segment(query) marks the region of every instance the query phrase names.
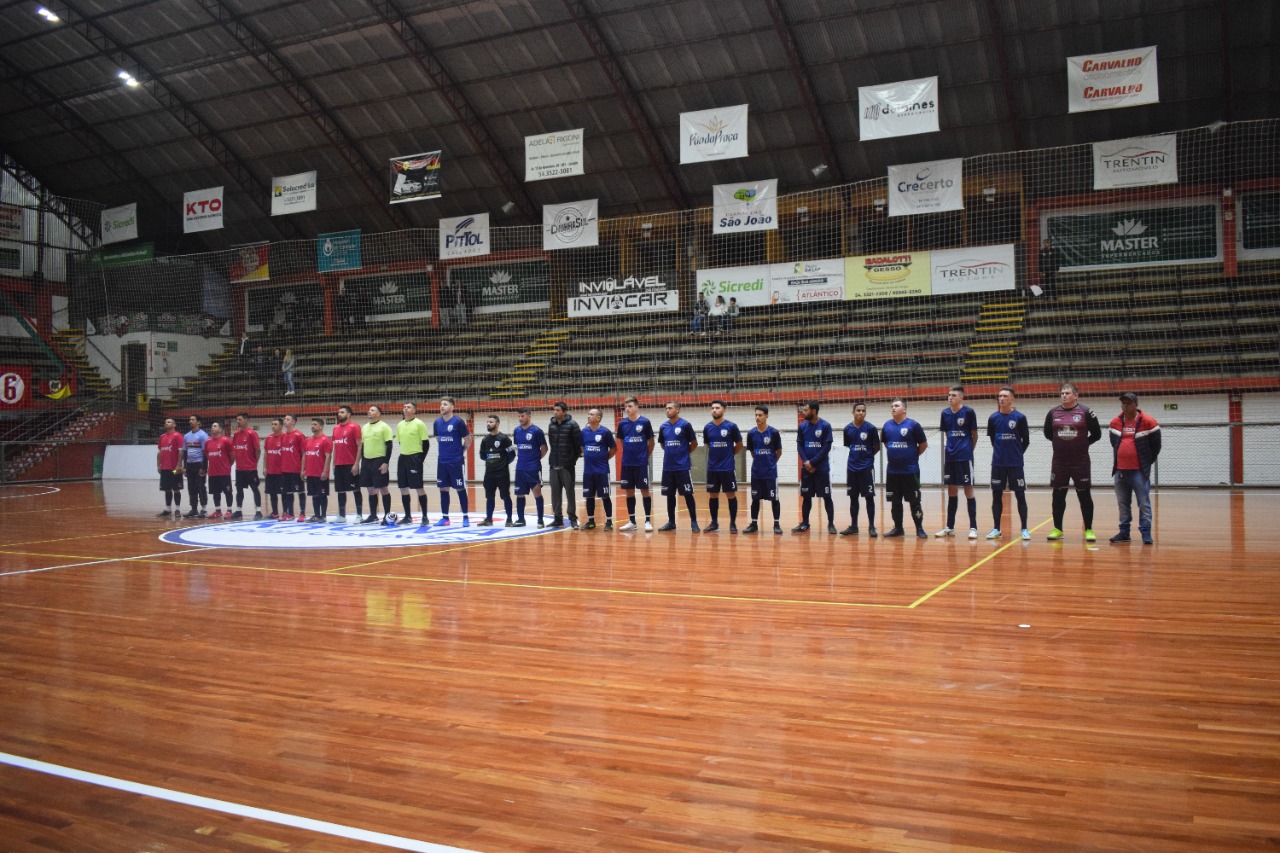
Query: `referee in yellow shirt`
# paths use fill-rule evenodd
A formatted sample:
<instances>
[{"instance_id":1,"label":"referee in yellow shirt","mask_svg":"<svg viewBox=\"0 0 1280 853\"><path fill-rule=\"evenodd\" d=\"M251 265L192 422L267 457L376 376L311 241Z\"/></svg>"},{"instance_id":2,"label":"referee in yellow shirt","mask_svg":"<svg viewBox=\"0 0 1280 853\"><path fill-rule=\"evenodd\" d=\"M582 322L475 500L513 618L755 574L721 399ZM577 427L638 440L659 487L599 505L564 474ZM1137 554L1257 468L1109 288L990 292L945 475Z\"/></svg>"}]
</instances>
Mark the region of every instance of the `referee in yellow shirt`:
<instances>
[{"instance_id":1,"label":"referee in yellow shirt","mask_svg":"<svg viewBox=\"0 0 1280 853\"><path fill-rule=\"evenodd\" d=\"M397 426L396 435L401 449L396 473L405 515L397 522L401 525L412 525L410 490L417 491L422 526L428 524L427 511L427 499L423 484L423 474L426 454L430 445L428 427L425 422L417 418L415 403L406 403L403 407L403 419ZM395 523L384 520L384 524Z\"/></svg>"}]
</instances>

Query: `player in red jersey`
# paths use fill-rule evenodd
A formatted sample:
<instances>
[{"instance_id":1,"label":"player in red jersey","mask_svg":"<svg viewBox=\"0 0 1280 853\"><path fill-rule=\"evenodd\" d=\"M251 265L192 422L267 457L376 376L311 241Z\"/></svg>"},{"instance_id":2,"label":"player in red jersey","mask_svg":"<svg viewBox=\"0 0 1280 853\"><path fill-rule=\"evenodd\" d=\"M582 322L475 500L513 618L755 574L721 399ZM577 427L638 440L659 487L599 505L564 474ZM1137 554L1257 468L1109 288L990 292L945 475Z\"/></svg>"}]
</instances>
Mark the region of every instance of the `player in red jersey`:
<instances>
[{"instance_id":1,"label":"player in red jersey","mask_svg":"<svg viewBox=\"0 0 1280 853\"><path fill-rule=\"evenodd\" d=\"M284 514L281 520L288 521L296 520L293 513L294 497L296 493L299 500L297 520L305 522L305 495L302 479L302 467L305 441L305 437L296 427L296 417L290 414L284 416L281 438L281 484L284 506Z\"/></svg>"},{"instance_id":2,"label":"player in red jersey","mask_svg":"<svg viewBox=\"0 0 1280 853\"><path fill-rule=\"evenodd\" d=\"M283 489L281 468L283 421L279 418L274 418L271 422L272 433L264 441L264 461L266 491L271 505L271 512L269 518L274 520L279 518L279 502Z\"/></svg>"},{"instance_id":3,"label":"player in red jersey","mask_svg":"<svg viewBox=\"0 0 1280 853\"><path fill-rule=\"evenodd\" d=\"M311 422L311 436L306 439L304 447L305 468L307 493L312 498L313 514L307 521L314 523L325 523L329 490L330 467L332 462L333 442L324 432L324 421L320 418L313 418Z\"/></svg>"},{"instance_id":4,"label":"player in red jersey","mask_svg":"<svg viewBox=\"0 0 1280 853\"><path fill-rule=\"evenodd\" d=\"M359 486L359 472L361 456L362 432L360 425L351 420L351 408L344 404L337 409L337 422L332 431L334 488L337 493L338 511L337 523L344 524L348 523L346 512L347 492L353 492L357 523L363 514L363 498Z\"/></svg>"},{"instance_id":5,"label":"player in red jersey","mask_svg":"<svg viewBox=\"0 0 1280 853\"><path fill-rule=\"evenodd\" d=\"M236 417L237 428L232 437L235 459L236 509L230 516L233 520L243 518L242 509L245 489L250 489L254 498L255 519L262 519L258 469L261 452L261 444L257 432L250 427L248 413L241 412Z\"/></svg>"},{"instance_id":6,"label":"player in red jersey","mask_svg":"<svg viewBox=\"0 0 1280 853\"><path fill-rule=\"evenodd\" d=\"M160 475L160 489L165 495L165 510L157 514L160 517L179 517L181 513L181 495L183 482L182 461L184 445L183 435L176 430L176 421L172 418L166 418L164 422L164 432L159 439L157 455L157 469Z\"/></svg>"},{"instance_id":7,"label":"player in red jersey","mask_svg":"<svg viewBox=\"0 0 1280 853\"><path fill-rule=\"evenodd\" d=\"M233 442L224 434L220 423L214 422L210 428L210 437L204 446L209 479L209 490L212 496L215 508L212 518L221 519L223 515L221 507L222 497L226 498L228 515L230 515L232 503L232 484L231 475L234 456Z\"/></svg>"}]
</instances>

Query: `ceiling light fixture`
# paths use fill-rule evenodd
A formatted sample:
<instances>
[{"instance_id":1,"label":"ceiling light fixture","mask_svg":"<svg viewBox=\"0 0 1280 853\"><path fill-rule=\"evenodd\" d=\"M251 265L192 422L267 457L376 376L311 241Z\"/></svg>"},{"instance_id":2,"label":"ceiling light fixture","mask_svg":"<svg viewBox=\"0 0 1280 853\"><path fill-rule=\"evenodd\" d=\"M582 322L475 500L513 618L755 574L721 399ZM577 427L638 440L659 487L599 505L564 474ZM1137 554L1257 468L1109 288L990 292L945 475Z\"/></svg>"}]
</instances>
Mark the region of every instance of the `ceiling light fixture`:
<instances>
[{"instance_id":1,"label":"ceiling light fixture","mask_svg":"<svg viewBox=\"0 0 1280 853\"><path fill-rule=\"evenodd\" d=\"M60 22L59 16L49 9L42 6L37 9L37 14L45 19L49 23L56 23Z\"/></svg>"},{"instance_id":2,"label":"ceiling light fixture","mask_svg":"<svg viewBox=\"0 0 1280 853\"><path fill-rule=\"evenodd\" d=\"M828 171L828 167L826 163L821 163L809 169L812 175L815 179L823 177Z\"/></svg>"},{"instance_id":3,"label":"ceiling light fixture","mask_svg":"<svg viewBox=\"0 0 1280 853\"><path fill-rule=\"evenodd\" d=\"M510 201L505 201L501 206L501 210L503 214L509 215L514 211L516 206L514 202Z\"/></svg>"},{"instance_id":4,"label":"ceiling light fixture","mask_svg":"<svg viewBox=\"0 0 1280 853\"><path fill-rule=\"evenodd\" d=\"M139 84L138 80L130 73L122 70L118 72L117 76L129 87L137 87Z\"/></svg>"}]
</instances>

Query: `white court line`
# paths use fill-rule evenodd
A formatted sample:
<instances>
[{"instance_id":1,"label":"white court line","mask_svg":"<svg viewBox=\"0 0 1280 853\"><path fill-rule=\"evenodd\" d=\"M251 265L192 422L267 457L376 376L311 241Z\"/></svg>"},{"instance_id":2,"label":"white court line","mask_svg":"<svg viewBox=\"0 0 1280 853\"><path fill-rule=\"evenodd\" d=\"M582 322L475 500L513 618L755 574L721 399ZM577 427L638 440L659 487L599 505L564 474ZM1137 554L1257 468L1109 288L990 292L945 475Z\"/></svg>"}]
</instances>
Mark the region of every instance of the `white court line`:
<instances>
[{"instance_id":1,"label":"white court line","mask_svg":"<svg viewBox=\"0 0 1280 853\"><path fill-rule=\"evenodd\" d=\"M216 545L212 547L201 547L169 552L159 552L154 554L104 559L66 564L33 569L4 572L0 572L0 577L14 575L18 575L43 572L57 569L82 566L147 559L197 551L203 551L216 549Z\"/></svg>"},{"instance_id":2,"label":"white court line","mask_svg":"<svg viewBox=\"0 0 1280 853\"><path fill-rule=\"evenodd\" d=\"M436 844L292 815L128 781L0 752L0 763L38 772L185 805L263 821L398 849L426 853L476 853L465 849Z\"/></svg>"},{"instance_id":3,"label":"white court line","mask_svg":"<svg viewBox=\"0 0 1280 853\"><path fill-rule=\"evenodd\" d=\"M32 494L8 495L0 495L0 500L9 499L16 499L40 496L44 496L60 492L60 487L41 487L47 489L47 491L43 491ZM0 486L0 488L21 488L21 484L8 485Z\"/></svg>"}]
</instances>

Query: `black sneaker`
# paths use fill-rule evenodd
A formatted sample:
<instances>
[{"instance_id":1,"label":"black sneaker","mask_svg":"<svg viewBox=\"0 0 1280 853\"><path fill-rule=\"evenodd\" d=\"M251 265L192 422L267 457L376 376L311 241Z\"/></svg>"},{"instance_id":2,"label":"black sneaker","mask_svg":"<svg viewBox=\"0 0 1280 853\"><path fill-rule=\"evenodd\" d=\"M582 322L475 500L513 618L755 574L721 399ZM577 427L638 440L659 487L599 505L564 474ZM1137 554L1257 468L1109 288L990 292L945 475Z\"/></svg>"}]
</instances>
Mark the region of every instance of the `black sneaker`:
<instances>
[{"instance_id":1,"label":"black sneaker","mask_svg":"<svg viewBox=\"0 0 1280 853\"><path fill-rule=\"evenodd\" d=\"M695 533L700 532L699 525L697 521L691 521L691 531Z\"/></svg>"},{"instance_id":2,"label":"black sneaker","mask_svg":"<svg viewBox=\"0 0 1280 853\"><path fill-rule=\"evenodd\" d=\"M927 539L929 538L927 533L923 527L917 527L917 537L921 539Z\"/></svg>"},{"instance_id":3,"label":"black sneaker","mask_svg":"<svg viewBox=\"0 0 1280 853\"><path fill-rule=\"evenodd\" d=\"M406 514L406 515L398 520L397 525L400 526L410 526L414 524L414 523L410 515Z\"/></svg>"},{"instance_id":4,"label":"black sneaker","mask_svg":"<svg viewBox=\"0 0 1280 853\"><path fill-rule=\"evenodd\" d=\"M742 532L745 534L754 534L758 533L759 529L758 525L756 521L751 521L748 525Z\"/></svg>"},{"instance_id":5,"label":"black sneaker","mask_svg":"<svg viewBox=\"0 0 1280 853\"><path fill-rule=\"evenodd\" d=\"M307 523L321 523L322 519L318 516L314 515L307 519Z\"/></svg>"},{"instance_id":6,"label":"black sneaker","mask_svg":"<svg viewBox=\"0 0 1280 853\"><path fill-rule=\"evenodd\" d=\"M527 526L527 523L525 519L521 518L513 522L508 518L508 526L521 527Z\"/></svg>"},{"instance_id":7,"label":"black sneaker","mask_svg":"<svg viewBox=\"0 0 1280 853\"><path fill-rule=\"evenodd\" d=\"M717 532L720 528L718 522L713 522L705 528L704 532L708 533Z\"/></svg>"},{"instance_id":8,"label":"black sneaker","mask_svg":"<svg viewBox=\"0 0 1280 853\"><path fill-rule=\"evenodd\" d=\"M840 530L840 535L845 536L857 536L860 532L857 526L851 524L841 531Z\"/></svg>"},{"instance_id":9,"label":"black sneaker","mask_svg":"<svg viewBox=\"0 0 1280 853\"><path fill-rule=\"evenodd\" d=\"M263 520L263 515L261 511L255 511L254 520Z\"/></svg>"},{"instance_id":10,"label":"black sneaker","mask_svg":"<svg viewBox=\"0 0 1280 853\"><path fill-rule=\"evenodd\" d=\"M869 537L874 538L878 537L878 532L876 528L872 525L873 526L869 526L868 533Z\"/></svg>"},{"instance_id":11,"label":"black sneaker","mask_svg":"<svg viewBox=\"0 0 1280 853\"><path fill-rule=\"evenodd\" d=\"M1117 543L1130 542L1131 540L1130 533L1121 531L1108 540L1112 543Z\"/></svg>"},{"instance_id":12,"label":"black sneaker","mask_svg":"<svg viewBox=\"0 0 1280 853\"><path fill-rule=\"evenodd\" d=\"M237 510L230 514L229 518L233 520L239 520L243 518L243 514L241 510Z\"/></svg>"},{"instance_id":13,"label":"black sneaker","mask_svg":"<svg viewBox=\"0 0 1280 853\"><path fill-rule=\"evenodd\" d=\"M596 530L596 523L594 517L585 523L582 528L584 530ZM576 523L574 526L576 529Z\"/></svg>"},{"instance_id":14,"label":"black sneaker","mask_svg":"<svg viewBox=\"0 0 1280 853\"><path fill-rule=\"evenodd\" d=\"M611 519L606 519L603 530L608 531L613 531L614 527L613 520Z\"/></svg>"},{"instance_id":15,"label":"black sneaker","mask_svg":"<svg viewBox=\"0 0 1280 853\"><path fill-rule=\"evenodd\" d=\"M509 528L516 526L515 522L511 518L507 518L504 527Z\"/></svg>"},{"instance_id":16,"label":"black sneaker","mask_svg":"<svg viewBox=\"0 0 1280 853\"><path fill-rule=\"evenodd\" d=\"M493 526L493 520L490 518L486 518L477 524L478 527L489 527Z\"/></svg>"},{"instance_id":17,"label":"black sneaker","mask_svg":"<svg viewBox=\"0 0 1280 853\"><path fill-rule=\"evenodd\" d=\"M541 519L540 518L536 526L540 529L544 529L546 526L545 522Z\"/></svg>"},{"instance_id":18,"label":"black sneaker","mask_svg":"<svg viewBox=\"0 0 1280 853\"><path fill-rule=\"evenodd\" d=\"M201 509L198 514L197 518L207 518L208 514L206 509Z\"/></svg>"},{"instance_id":19,"label":"black sneaker","mask_svg":"<svg viewBox=\"0 0 1280 853\"><path fill-rule=\"evenodd\" d=\"M739 531L736 525L731 523L729 531L731 535L735 535L739 533Z\"/></svg>"},{"instance_id":20,"label":"black sneaker","mask_svg":"<svg viewBox=\"0 0 1280 853\"><path fill-rule=\"evenodd\" d=\"M783 530L779 522L775 521L773 531L775 535L783 535Z\"/></svg>"},{"instance_id":21,"label":"black sneaker","mask_svg":"<svg viewBox=\"0 0 1280 853\"><path fill-rule=\"evenodd\" d=\"M669 521L658 529L659 532L667 532L676 530L676 526L674 522Z\"/></svg>"},{"instance_id":22,"label":"black sneaker","mask_svg":"<svg viewBox=\"0 0 1280 853\"><path fill-rule=\"evenodd\" d=\"M835 525L829 522L827 529L828 534L833 535L837 534L837 529Z\"/></svg>"},{"instance_id":23,"label":"black sneaker","mask_svg":"<svg viewBox=\"0 0 1280 853\"><path fill-rule=\"evenodd\" d=\"M793 527L791 533L800 533L809 532L811 528L809 523L803 522Z\"/></svg>"},{"instance_id":24,"label":"black sneaker","mask_svg":"<svg viewBox=\"0 0 1280 853\"><path fill-rule=\"evenodd\" d=\"M171 515L171 510L165 509L163 512L157 513L156 517L167 518Z\"/></svg>"},{"instance_id":25,"label":"black sneaker","mask_svg":"<svg viewBox=\"0 0 1280 853\"><path fill-rule=\"evenodd\" d=\"M576 516L568 518L569 527L573 529L579 529L579 523Z\"/></svg>"},{"instance_id":26,"label":"black sneaker","mask_svg":"<svg viewBox=\"0 0 1280 853\"><path fill-rule=\"evenodd\" d=\"M559 516L555 516L549 526L556 529L562 528L565 526L563 517Z\"/></svg>"},{"instance_id":27,"label":"black sneaker","mask_svg":"<svg viewBox=\"0 0 1280 853\"><path fill-rule=\"evenodd\" d=\"M901 527L895 527L884 534L884 538L892 538L901 537L905 536L904 531Z\"/></svg>"},{"instance_id":28,"label":"black sneaker","mask_svg":"<svg viewBox=\"0 0 1280 853\"><path fill-rule=\"evenodd\" d=\"M198 511L194 508L181 516L184 518L194 519L198 517Z\"/></svg>"},{"instance_id":29,"label":"black sneaker","mask_svg":"<svg viewBox=\"0 0 1280 853\"><path fill-rule=\"evenodd\" d=\"M376 514L371 514L364 518L362 522L364 524L374 524L378 523L378 518Z\"/></svg>"}]
</instances>

